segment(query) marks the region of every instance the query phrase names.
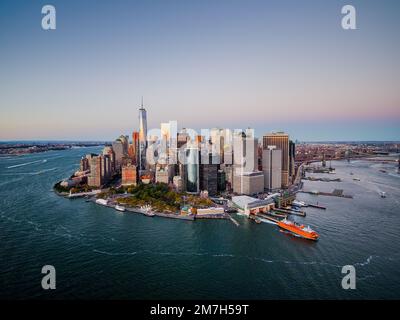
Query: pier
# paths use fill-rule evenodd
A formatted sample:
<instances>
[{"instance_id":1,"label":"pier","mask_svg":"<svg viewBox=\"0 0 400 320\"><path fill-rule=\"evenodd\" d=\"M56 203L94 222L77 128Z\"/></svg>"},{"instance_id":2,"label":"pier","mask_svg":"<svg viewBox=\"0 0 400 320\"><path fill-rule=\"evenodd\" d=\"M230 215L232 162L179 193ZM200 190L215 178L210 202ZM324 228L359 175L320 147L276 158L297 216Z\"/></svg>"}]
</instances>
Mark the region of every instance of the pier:
<instances>
[{"instance_id":1,"label":"pier","mask_svg":"<svg viewBox=\"0 0 400 320\"><path fill-rule=\"evenodd\" d=\"M332 182L341 182L341 179L339 178L329 179L331 178L322 178L318 177L320 178L312 177L305 177L301 179L311 181Z\"/></svg>"},{"instance_id":2,"label":"pier","mask_svg":"<svg viewBox=\"0 0 400 320\"><path fill-rule=\"evenodd\" d=\"M265 219L270 221L276 224L278 224L279 220L271 217L269 215L263 214L258 214L258 215L261 219Z\"/></svg>"},{"instance_id":3,"label":"pier","mask_svg":"<svg viewBox=\"0 0 400 320\"><path fill-rule=\"evenodd\" d=\"M324 210L328 209L327 208L323 206L316 204L308 204L309 207L312 207Z\"/></svg>"},{"instance_id":4,"label":"pier","mask_svg":"<svg viewBox=\"0 0 400 320\"><path fill-rule=\"evenodd\" d=\"M288 214L295 215L299 216L304 217L306 216L306 212L304 211L296 211L284 209L275 209L275 211L284 213Z\"/></svg>"},{"instance_id":5,"label":"pier","mask_svg":"<svg viewBox=\"0 0 400 320\"><path fill-rule=\"evenodd\" d=\"M332 196L346 198L354 198L352 197L354 196L350 195L343 194L343 190L341 189L336 189L332 191L334 192L323 192L315 190L316 191L309 191L299 190L299 192L306 193L314 195Z\"/></svg>"}]
</instances>

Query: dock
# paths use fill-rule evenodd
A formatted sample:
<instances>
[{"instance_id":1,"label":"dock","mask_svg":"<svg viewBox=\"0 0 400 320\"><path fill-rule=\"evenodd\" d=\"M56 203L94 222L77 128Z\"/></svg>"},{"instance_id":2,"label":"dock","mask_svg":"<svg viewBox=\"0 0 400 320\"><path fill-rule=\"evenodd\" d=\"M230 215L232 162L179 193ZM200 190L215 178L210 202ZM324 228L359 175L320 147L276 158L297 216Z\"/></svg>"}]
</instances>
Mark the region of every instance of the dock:
<instances>
[{"instance_id":1,"label":"dock","mask_svg":"<svg viewBox=\"0 0 400 320\"><path fill-rule=\"evenodd\" d=\"M288 214L295 215L299 216L304 217L306 216L306 212L304 211L296 211L284 209L274 209L275 211L284 213Z\"/></svg>"},{"instance_id":2,"label":"dock","mask_svg":"<svg viewBox=\"0 0 400 320\"><path fill-rule=\"evenodd\" d=\"M282 214L274 212L273 212L269 211L271 212L266 213L270 216L281 218L287 218L287 214Z\"/></svg>"},{"instance_id":3,"label":"dock","mask_svg":"<svg viewBox=\"0 0 400 320\"><path fill-rule=\"evenodd\" d=\"M350 199L354 197L351 195L349 195L343 194L343 190L341 189L336 189L332 191L334 192L329 192L313 191L309 191L299 190L299 192L306 193L314 195L332 196L345 198L349 198Z\"/></svg>"},{"instance_id":4,"label":"dock","mask_svg":"<svg viewBox=\"0 0 400 320\"><path fill-rule=\"evenodd\" d=\"M326 210L327 208L326 207L316 204L308 204L309 208L310 207Z\"/></svg>"},{"instance_id":5,"label":"dock","mask_svg":"<svg viewBox=\"0 0 400 320\"><path fill-rule=\"evenodd\" d=\"M271 216L264 214L260 214L260 213L256 215L263 219L265 219L272 222L276 224L278 224L279 220L271 217Z\"/></svg>"}]
</instances>

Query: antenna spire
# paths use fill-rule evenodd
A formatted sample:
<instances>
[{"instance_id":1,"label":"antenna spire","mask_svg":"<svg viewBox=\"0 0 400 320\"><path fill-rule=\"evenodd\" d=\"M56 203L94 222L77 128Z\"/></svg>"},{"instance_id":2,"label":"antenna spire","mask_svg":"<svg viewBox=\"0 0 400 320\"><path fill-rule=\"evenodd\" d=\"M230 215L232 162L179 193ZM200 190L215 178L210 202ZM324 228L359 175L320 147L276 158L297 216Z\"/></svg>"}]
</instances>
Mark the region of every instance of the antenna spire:
<instances>
[{"instance_id":1,"label":"antenna spire","mask_svg":"<svg viewBox=\"0 0 400 320\"><path fill-rule=\"evenodd\" d=\"M143 109L143 95L141 98L141 106Z\"/></svg>"}]
</instances>

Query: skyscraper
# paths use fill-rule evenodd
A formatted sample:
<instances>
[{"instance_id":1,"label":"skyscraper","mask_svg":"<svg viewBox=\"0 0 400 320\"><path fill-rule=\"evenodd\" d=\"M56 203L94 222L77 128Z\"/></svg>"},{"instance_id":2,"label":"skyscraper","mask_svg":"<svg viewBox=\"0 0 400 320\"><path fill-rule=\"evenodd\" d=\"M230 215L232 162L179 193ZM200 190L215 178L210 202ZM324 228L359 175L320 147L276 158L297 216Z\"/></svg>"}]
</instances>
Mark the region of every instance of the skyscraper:
<instances>
[{"instance_id":1,"label":"skyscraper","mask_svg":"<svg viewBox=\"0 0 400 320\"><path fill-rule=\"evenodd\" d=\"M112 147L108 146L107 146L103 149L102 154L104 155L108 155L110 159L110 164L111 176L114 173L116 164L115 163L115 153Z\"/></svg>"},{"instance_id":2,"label":"skyscraper","mask_svg":"<svg viewBox=\"0 0 400 320\"><path fill-rule=\"evenodd\" d=\"M130 146L129 147L128 153L129 157L133 162L133 164L138 165L139 146L139 132L134 131L132 134L132 142Z\"/></svg>"},{"instance_id":3,"label":"skyscraper","mask_svg":"<svg viewBox=\"0 0 400 320\"><path fill-rule=\"evenodd\" d=\"M199 152L198 145L192 142L188 144L186 150L186 154L185 177L185 183L186 191L190 193L198 193L199 191Z\"/></svg>"},{"instance_id":4,"label":"skyscraper","mask_svg":"<svg viewBox=\"0 0 400 320\"><path fill-rule=\"evenodd\" d=\"M90 168L90 172L88 176L88 185L94 187L100 187L103 183L103 171L102 167L103 163L103 159L101 156L95 155L91 155L88 159Z\"/></svg>"},{"instance_id":5,"label":"skyscraper","mask_svg":"<svg viewBox=\"0 0 400 320\"><path fill-rule=\"evenodd\" d=\"M141 108L140 106L139 113L139 169L141 170L145 169L146 163L146 159L147 137L147 114L146 110L143 106L143 100L142 98Z\"/></svg>"},{"instance_id":6,"label":"skyscraper","mask_svg":"<svg viewBox=\"0 0 400 320\"><path fill-rule=\"evenodd\" d=\"M289 185L289 135L283 132L276 132L268 134L263 136L263 149L265 150L269 148L269 146L275 146L277 150L282 150L282 161L281 176L281 180L282 188L287 188Z\"/></svg>"},{"instance_id":7,"label":"skyscraper","mask_svg":"<svg viewBox=\"0 0 400 320\"><path fill-rule=\"evenodd\" d=\"M281 184L282 154L282 150L275 149L275 147L271 147L263 150L262 159L262 167L264 174L264 187L270 191L275 190L281 188L282 182Z\"/></svg>"},{"instance_id":8,"label":"skyscraper","mask_svg":"<svg viewBox=\"0 0 400 320\"><path fill-rule=\"evenodd\" d=\"M216 164L200 164L199 171L200 184L200 188L203 192L204 190L208 191L208 194L212 196L216 195L218 190L218 165Z\"/></svg>"},{"instance_id":9,"label":"skyscraper","mask_svg":"<svg viewBox=\"0 0 400 320\"><path fill-rule=\"evenodd\" d=\"M112 143L112 147L115 153L115 166L117 171L120 172L121 167L124 163L125 162L128 155L129 145L129 137L124 135L121 135Z\"/></svg>"},{"instance_id":10,"label":"skyscraper","mask_svg":"<svg viewBox=\"0 0 400 320\"><path fill-rule=\"evenodd\" d=\"M295 144L291 139L289 142L289 174L291 179L291 183L293 183L293 180L295 176Z\"/></svg>"},{"instance_id":11,"label":"skyscraper","mask_svg":"<svg viewBox=\"0 0 400 320\"><path fill-rule=\"evenodd\" d=\"M234 154L233 191L238 194L256 194L264 191L264 176L262 171L258 171L258 141L254 136L254 132L251 130L246 130L246 132L241 131L235 132L233 140L234 144L233 150Z\"/></svg>"}]
</instances>

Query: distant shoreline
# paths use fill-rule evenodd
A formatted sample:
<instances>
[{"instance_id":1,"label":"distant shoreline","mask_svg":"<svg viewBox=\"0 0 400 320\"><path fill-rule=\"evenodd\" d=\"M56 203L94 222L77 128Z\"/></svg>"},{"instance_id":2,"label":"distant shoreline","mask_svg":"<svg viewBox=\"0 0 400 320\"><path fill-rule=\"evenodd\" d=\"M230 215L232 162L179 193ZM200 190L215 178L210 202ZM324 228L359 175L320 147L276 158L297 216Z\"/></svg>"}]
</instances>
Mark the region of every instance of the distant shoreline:
<instances>
[{"instance_id":1,"label":"distant shoreline","mask_svg":"<svg viewBox=\"0 0 400 320\"><path fill-rule=\"evenodd\" d=\"M103 142L82 142L60 143L52 143L49 142L45 143L18 143L0 144L0 156L8 156L12 155L16 156L28 154L40 153L48 151L57 150L67 150L76 147L90 147L103 146L107 143Z\"/></svg>"}]
</instances>

